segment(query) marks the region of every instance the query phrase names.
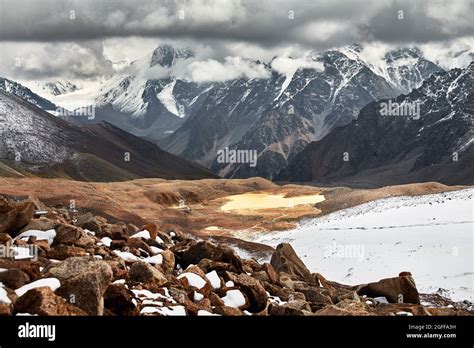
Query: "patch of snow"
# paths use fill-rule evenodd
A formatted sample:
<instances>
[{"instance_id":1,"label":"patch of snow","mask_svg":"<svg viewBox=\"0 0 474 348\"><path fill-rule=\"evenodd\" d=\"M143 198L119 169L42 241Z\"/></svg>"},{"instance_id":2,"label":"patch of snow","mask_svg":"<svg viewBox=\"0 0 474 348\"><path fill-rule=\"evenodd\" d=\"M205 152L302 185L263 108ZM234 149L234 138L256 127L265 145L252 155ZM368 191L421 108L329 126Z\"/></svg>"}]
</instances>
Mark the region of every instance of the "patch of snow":
<instances>
[{"instance_id":1,"label":"patch of snow","mask_svg":"<svg viewBox=\"0 0 474 348\"><path fill-rule=\"evenodd\" d=\"M229 288L234 287L235 285L233 281L227 281L225 284L226 287Z\"/></svg>"},{"instance_id":2,"label":"patch of snow","mask_svg":"<svg viewBox=\"0 0 474 348\"><path fill-rule=\"evenodd\" d=\"M197 302L201 301L204 297L204 295L202 295L202 294L195 291L194 292L194 301L198 301Z\"/></svg>"},{"instance_id":3,"label":"patch of snow","mask_svg":"<svg viewBox=\"0 0 474 348\"><path fill-rule=\"evenodd\" d=\"M2 287L0 287L0 303L9 304L11 304L11 301L7 295L7 291Z\"/></svg>"},{"instance_id":4,"label":"patch of snow","mask_svg":"<svg viewBox=\"0 0 474 348\"><path fill-rule=\"evenodd\" d=\"M138 232L129 238L142 238L149 239L151 238L150 233L148 230L143 230Z\"/></svg>"},{"instance_id":5,"label":"patch of snow","mask_svg":"<svg viewBox=\"0 0 474 348\"><path fill-rule=\"evenodd\" d=\"M160 253L164 251L163 250L159 248L154 246L151 246L149 247L151 252L155 255Z\"/></svg>"},{"instance_id":6,"label":"patch of snow","mask_svg":"<svg viewBox=\"0 0 474 348\"><path fill-rule=\"evenodd\" d=\"M185 272L178 276L178 279L180 279L184 277L188 280L189 284L194 287L200 289L204 287L206 283L206 281L198 275L194 273L189 272Z\"/></svg>"},{"instance_id":7,"label":"patch of snow","mask_svg":"<svg viewBox=\"0 0 474 348\"><path fill-rule=\"evenodd\" d=\"M165 307L145 307L141 310L140 314L149 314L156 313L160 314L164 316L186 316L186 311L184 306L178 305L179 306Z\"/></svg>"},{"instance_id":8,"label":"patch of snow","mask_svg":"<svg viewBox=\"0 0 474 348\"><path fill-rule=\"evenodd\" d=\"M197 314L199 316L221 316L218 314L212 313L205 310L199 310Z\"/></svg>"},{"instance_id":9,"label":"patch of snow","mask_svg":"<svg viewBox=\"0 0 474 348\"><path fill-rule=\"evenodd\" d=\"M112 240L112 239L108 237L104 237L100 240L102 244L108 247L110 247Z\"/></svg>"},{"instance_id":10,"label":"patch of snow","mask_svg":"<svg viewBox=\"0 0 474 348\"><path fill-rule=\"evenodd\" d=\"M30 236L34 236L39 240L47 240L49 245L51 245L56 235L56 231L53 229L51 229L46 231L34 230L29 230L22 233L18 235L15 239L27 240Z\"/></svg>"},{"instance_id":11,"label":"patch of snow","mask_svg":"<svg viewBox=\"0 0 474 348\"><path fill-rule=\"evenodd\" d=\"M54 291L60 287L61 285L60 281L56 278L44 278L25 285L15 290L16 294L20 297L28 291L35 288L42 287L49 287Z\"/></svg>"},{"instance_id":12,"label":"patch of snow","mask_svg":"<svg viewBox=\"0 0 474 348\"><path fill-rule=\"evenodd\" d=\"M474 267L472 262L473 248L473 232L474 226L472 204L474 196L474 189L466 189L457 191L419 196L393 197L374 201L303 222L294 230L279 232L257 237L253 241L274 246L284 242L289 242L310 270L324 275L327 279L348 284L362 284L396 276L402 271L411 271L420 293L434 293L440 288L447 289L450 297L457 301L467 300L474 301Z\"/></svg>"},{"instance_id":13,"label":"patch of snow","mask_svg":"<svg viewBox=\"0 0 474 348\"><path fill-rule=\"evenodd\" d=\"M209 281L214 289L219 289L221 286L221 281L216 271L214 270L205 275L206 277Z\"/></svg>"},{"instance_id":14,"label":"patch of snow","mask_svg":"<svg viewBox=\"0 0 474 348\"><path fill-rule=\"evenodd\" d=\"M181 118L185 117L185 114L178 109L176 101L173 94L173 90L176 83L176 80L175 80L165 86L157 95L158 100L163 104L168 111L176 116Z\"/></svg>"},{"instance_id":15,"label":"patch of snow","mask_svg":"<svg viewBox=\"0 0 474 348\"><path fill-rule=\"evenodd\" d=\"M114 250L113 253L121 258L126 261L132 262L134 261L138 261L139 259L138 257L129 252L123 252L118 250Z\"/></svg>"},{"instance_id":16,"label":"patch of snow","mask_svg":"<svg viewBox=\"0 0 474 348\"><path fill-rule=\"evenodd\" d=\"M225 296L221 298L226 306L237 308L241 307L241 306L245 305L246 301L244 296L240 290L234 289L235 290L230 290L226 292L226 296Z\"/></svg>"},{"instance_id":17,"label":"patch of snow","mask_svg":"<svg viewBox=\"0 0 474 348\"><path fill-rule=\"evenodd\" d=\"M163 262L163 256L161 254L157 254L159 255L156 255L143 259L143 261L152 264L162 264Z\"/></svg>"}]
</instances>

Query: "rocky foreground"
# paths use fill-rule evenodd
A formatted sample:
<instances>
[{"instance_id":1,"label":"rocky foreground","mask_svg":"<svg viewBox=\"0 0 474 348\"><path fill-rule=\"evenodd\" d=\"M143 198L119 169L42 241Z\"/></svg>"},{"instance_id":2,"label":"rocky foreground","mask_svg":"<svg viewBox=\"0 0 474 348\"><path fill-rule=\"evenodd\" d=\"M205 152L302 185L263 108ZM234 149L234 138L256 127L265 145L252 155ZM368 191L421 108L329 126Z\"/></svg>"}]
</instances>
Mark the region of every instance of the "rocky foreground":
<instances>
[{"instance_id":1,"label":"rocky foreground","mask_svg":"<svg viewBox=\"0 0 474 348\"><path fill-rule=\"evenodd\" d=\"M278 245L269 263L261 264L253 259L241 259L230 247L197 240L176 228L164 230L152 222L139 228L131 223L110 223L103 217L63 207L47 207L36 199L19 201L6 197L0 197L0 315L156 315L160 316L173 315L306 315L468 315L473 313L468 310L451 306L435 307L421 305L415 282L409 272L402 272L397 276L372 283L350 286L331 282L318 273L311 273L287 243Z\"/></svg>"}]
</instances>

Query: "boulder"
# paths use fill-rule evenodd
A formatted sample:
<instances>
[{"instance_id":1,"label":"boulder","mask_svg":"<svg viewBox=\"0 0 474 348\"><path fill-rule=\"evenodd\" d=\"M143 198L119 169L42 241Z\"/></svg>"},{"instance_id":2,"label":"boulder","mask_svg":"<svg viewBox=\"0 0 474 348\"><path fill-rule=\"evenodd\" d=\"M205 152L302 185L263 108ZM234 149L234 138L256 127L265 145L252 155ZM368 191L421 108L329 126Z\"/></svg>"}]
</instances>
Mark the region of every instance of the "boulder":
<instances>
[{"instance_id":1,"label":"boulder","mask_svg":"<svg viewBox=\"0 0 474 348\"><path fill-rule=\"evenodd\" d=\"M230 264L233 271L237 273L243 273L243 266L240 257L236 255L234 251L228 247L220 245L216 245L212 243L205 241L201 241L191 246L183 253L182 258L182 266L186 267L190 264L197 264L203 259L209 259L214 261L218 261Z\"/></svg>"},{"instance_id":2,"label":"boulder","mask_svg":"<svg viewBox=\"0 0 474 348\"><path fill-rule=\"evenodd\" d=\"M407 275L408 276L402 276L391 278L382 279L380 281L359 286L357 292L360 295L366 295L369 297L379 297L383 296L391 303L405 303L420 304L419 294L416 287L414 280L411 276Z\"/></svg>"},{"instance_id":3,"label":"boulder","mask_svg":"<svg viewBox=\"0 0 474 348\"><path fill-rule=\"evenodd\" d=\"M289 275L292 279L297 280L301 280L309 282L312 282L312 278L311 273L304 264L298 257L296 253L289 243L282 243L277 246L276 250L272 255L270 263L273 267L276 272L279 273L283 272Z\"/></svg>"},{"instance_id":4,"label":"boulder","mask_svg":"<svg viewBox=\"0 0 474 348\"><path fill-rule=\"evenodd\" d=\"M27 273L30 278L31 282L37 279L40 275L40 266L37 262L18 260L14 261L0 258L0 268L10 269L13 268L19 269Z\"/></svg>"},{"instance_id":5,"label":"boulder","mask_svg":"<svg viewBox=\"0 0 474 348\"><path fill-rule=\"evenodd\" d=\"M13 244L13 240L9 234L4 233L0 233L0 245L11 245Z\"/></svg>"},{"instance_id":6,"label":"boulder","mask_svg":"<svg viewBox=\"0 0 474 348\"><path fill-rule=\"evenodd\" d=\"M17 289L21 287L26 284L30 283L30 278L27 273L21 270L21 269L12 268L10 269L5 270L7 271L0 272L0 283L2 283L7 287L11 289Z\"/></svg>"},{"instance_id":7,"label":"boulder","mask_svg":"<svg viewBox=\"0 0 474 348\"><path fill-rule=\"evenodd\" d=\"M67 245L71 245L75 243L82 237L83 233L81 229L75 226L66 224L59 224L56 228L56 236L54 237L53 246L62 244Z\"/></svg>"},{"instance_id":8,"label":"boulder","mask_svg":"<svg viewBox=\"0 0 474 348\"><path fill-rule=\"evenodd\" d=\"M249 305L248 310L251 312L260 312L266 307L268 299L265 289L262 284L259 280L250 276L246 274L242 274L236 275L232 273L228 273L228 279L234 282L235 285L245 294L249 301Z\"/></svg>"},{"instance_id":9,"label":"boulder","mask_svg":"<svg viewBox=\"0 0 474 348\"><path fill-rule=\"evenodd\" d=\"M135 314L136 308L132 301L133 295L130 290L126 288L123 284L110 284L107 288L104 297L104 302L105 308L117 315L126 315Z\"/></svg>"},{"instance_id":10,"label":"boulder","mask_svg":"<svg viewBox=\"0 0 474 348\"><path fill-rule=\"evenodd\" d=\"M62 260L66 260L67 258L74 257L86 256L86 251L83 249L75 246L65 245L60 245L48 250L46 254L46 257L50 259Z\"/></svg>"},{"instance_id":11,"label":"boulder","mask_svg":"<svg viewBox=\"0 0 474 348\"><path fill-rule=\"evenodd\" d=\"M214 309L214 313L217 314L224 316L241 316L244 314L243 313L240 309L223 305L221 306L216 306Z\"/></svg>"},{"instance_id":12,"label":"boulder","mask_svg":"<svg viewBox=\"0 0 474 348\"><path fill-rule=\"evenodd\" d=\"M30 230L36 230L45 231L53 229L55 229L57 222L53 220L49 219L45 217L41 217L39 218L33 219L20 231L23 232Z\"/></svg>"},{"instance_id":13,"label":"boulder","mask_svg":"<svg viewBox=\"0 0 474 348\"><path fill-rule=\"evenodd\" d=\"M272 303L270 303L268 307L268 311L269 315L280 316L300 316L311 315L311 309L309 305L306 301L300 300L295 300L286 303L280 306Z\"/></svg>"},{"instance_id":14,"label":"boulder","mask_svg":"<svg viewBox=\"0 0 474 348\"><path fill-rule=\"evenodd\" d=\"M7 199L3 197L0 197L0 233L5 233L10 235L13 237L20 233L21 229L30 222L33 217L35 209L34 203L30 201L14 202Z\"/></svg>"},{"instance_id":15,"label":"boulder","mask_svg":"<svg viewBox=\"0 0 474 348\"><path fill-rule=\"evenodd\" d=\"M159 254L164 258L161 266L164 271L165 272L169 273L173 271L175 267L175 257L173 252L169 250L165 250Z\"/></svg>"},{"instance_id":16,"label":"boulder","mask_svg":"<svg viewBox=\"0 0 474 348\"><path fill-rule=\"evenodd\" d=\"M137 261L132 264L129 271L130 280L134 282L150 283L151 282L157 285L157 286L161 286L167 283L168 281L164 274L159 270L155 267L147 263L141 261Z\"/></svg>"},{"instance_id":17,"label":"boulder","mask_svg":"<svg viewBox=\"0 0 474 348\"><path fill-rule=\"evenodd\" d=\"M329 304L333 304L330 296L327 290L321 287L312 286L304 282L299 281L294 283L294 291L300 292L304 294L307 301L325 305Z\"/></svg>"},{"instance_id":18,"label":"boulder","mask_svg":"<svg viewBox=\"0 0 474 348\"><path fill-rule=\"evenodd\" d=\"M103 295L111 281L113 273L111 267L104 261L98 260L93 257L85 256L87 257L71 257L60 263L51 267L46 273L49 276L55 277L59 279L61 283L61 287L56 292L70 302L85 310L92 315L103 315L104 305Z\"/></svg>"},{"instance_id":19,"label":"boulder","mask_svg":"<svg viewBox=\"0 0 474 348\"><path fill-rule=\"evenodd\" d=\"M50 287L41 287L32 289L27 292L16 301L14 305L14 309L16 313L25 313L36 314L42 316L55 316L88 315L85 311L69 303L64 299L54 293Z\"/></svg>"}]
</instances>

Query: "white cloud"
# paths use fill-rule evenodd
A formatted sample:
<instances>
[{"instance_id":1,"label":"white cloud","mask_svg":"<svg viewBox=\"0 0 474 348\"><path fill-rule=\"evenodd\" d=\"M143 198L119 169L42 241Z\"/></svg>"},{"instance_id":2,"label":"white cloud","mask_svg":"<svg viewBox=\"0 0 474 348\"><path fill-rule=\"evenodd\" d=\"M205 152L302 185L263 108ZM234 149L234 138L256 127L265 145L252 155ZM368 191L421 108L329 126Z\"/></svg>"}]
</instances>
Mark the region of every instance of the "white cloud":
<instances>
[{"instance_id":1,"label":"white cloud","mask_svg":"<svg viewBox=\"0 0 474 348\"><path fill-rule=\"evenodd\" d=\"M196 61L189 64L187 73L190 80L200 83L205 82L219 82L241 78L254 78L256 79L269 78L271 73L263 64L259 64L255 62L243 59L239 57L226 57L222 63L213 59L209 59L205 61Z\"/></svg>"},{"instance_id":2,"label":"white cloud","mask_svg":"<svg viewBox=\"0 0 474 348\"><path fill-rule=\"evenodd\" d=\"M283 75L288 75L286 76L292 75L299 69L313 69L322 71L324 68L323 63L312 60L310 57L305 56L300 58L282 57L278 57L273 60L271 64L272 68L279 73Z\"/></svg>"}]
</instances>

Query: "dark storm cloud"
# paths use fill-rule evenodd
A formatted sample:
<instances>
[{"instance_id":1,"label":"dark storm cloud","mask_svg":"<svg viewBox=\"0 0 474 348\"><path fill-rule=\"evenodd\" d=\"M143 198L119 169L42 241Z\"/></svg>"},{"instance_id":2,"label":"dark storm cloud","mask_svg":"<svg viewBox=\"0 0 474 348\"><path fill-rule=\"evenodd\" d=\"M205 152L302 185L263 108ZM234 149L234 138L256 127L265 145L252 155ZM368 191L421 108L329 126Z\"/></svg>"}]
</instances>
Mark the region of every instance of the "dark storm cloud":
<instances>
[{"instance_id":1,"label":"dark storm cloud","mask_svg":"<svg viewBox=\"0 0 474 348\"><path fill-rule=\"evenodd\" d=\"M326 46L344 44L356 41L376 40L384 42L424 42L444 40L470 35L474 32L473 17L473 2L469 0L437 1L421 0L416 1L376 0L313 1L300 0L288 1L277 0L269 1L247 0L190 0L186 1L148 0L125 1L118 0L0 0L0 41L82 41L131 36L248 42L264 46L291 44ZM403 19L399 19L399 10L403 10ZM290 19L290 11L294 11L294 19Z\"/></svg>"}]
</instances>

